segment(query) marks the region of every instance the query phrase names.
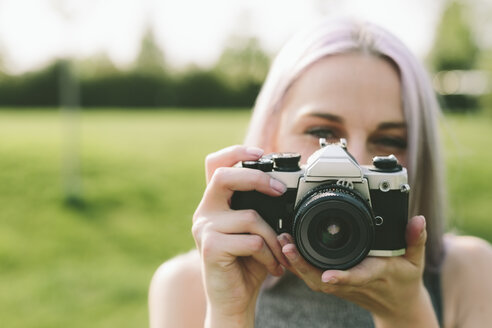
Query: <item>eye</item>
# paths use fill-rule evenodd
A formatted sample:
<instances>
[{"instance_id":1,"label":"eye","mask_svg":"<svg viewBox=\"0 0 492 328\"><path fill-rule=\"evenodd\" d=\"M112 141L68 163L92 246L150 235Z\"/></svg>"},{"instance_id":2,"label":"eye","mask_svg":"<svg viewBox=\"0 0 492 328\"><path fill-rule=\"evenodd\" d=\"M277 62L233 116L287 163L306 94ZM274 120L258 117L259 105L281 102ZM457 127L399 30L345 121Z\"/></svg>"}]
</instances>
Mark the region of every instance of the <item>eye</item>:
<instances>
[{"instance_id":1,"label":"eye","mask_svg":"<svg viewBox=\"0 0 492 328\"><path fill-rule=\"evenodd\" d=\"M382 137L378 137L374 138L372 142L380 147L389 148L393 148L399 150L405 150L407 147L407 142L406 138L394 136L380 136Z\"/></svg>"},{"instance_id":2,"label":"eye","mask_svg":"<svg viewBox=\"0 0 492 328\"><path fill-rule=\"evenodd\" d=\"M313 127L315 128L310 128L305 131L305 134L308 134L316 138L324 138L327 140L337 140L340 138L339 134L335 129L327 127Z\"/></svg>"}]
</instances>

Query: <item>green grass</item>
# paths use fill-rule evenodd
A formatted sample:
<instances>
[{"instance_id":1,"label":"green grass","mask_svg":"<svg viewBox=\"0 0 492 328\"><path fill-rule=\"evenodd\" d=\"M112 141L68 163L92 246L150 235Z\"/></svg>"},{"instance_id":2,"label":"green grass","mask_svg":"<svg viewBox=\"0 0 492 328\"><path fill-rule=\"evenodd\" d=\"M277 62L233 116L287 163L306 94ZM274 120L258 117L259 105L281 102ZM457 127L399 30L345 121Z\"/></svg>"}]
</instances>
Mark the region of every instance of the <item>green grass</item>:
<instances>
[{"instance_id":1,"label":"green grass","mask_svg":"<svg viewBox=\"0 0 492 328\"><path fill-rule=\"evenodd\" d=\"M5 111L0 111L0 320L3 327L138 327L147 326L147 289L154 270L167 258L192 248L194 244L190 232L192 214L200 199L204 187L203 160L206 154L227 145L240 142L248 121L248 113L244 111L135 111L91 111L81 116L78 146L80 153L82 203L75 207L65 205L62 172L66 135L64 118L56 111Z\"/></svg>"},{"instance_id":2,"label":"green grass","mask_svg":"<svg viewBox=\"0 0 492 328\"><path fill-rule=\"evenodd\" d=\"M69 122L55 110L38 111L3 109L0 114L0 323L4 327L147 327L147 291L151 276L160 263L174 255L192 248L194 244L190 232L192 214L200 199L204 187L203 160L206 154L231 144L240 143L246 129L249 113L245 111L220 110L200 111L183 110L143 111L96 110L84 112L78 122L79 132L72 142L66 126ZM492 226L487 222L492 211L490 185L492 181L492 153L488 148L492 143L491 121L479 116L447 116L443 128L447 154L451 209L451 220L458 230L492 240ZM70 206L66 204L64 167L66 148L80 154L80 182L81 201Z\"/></svg>"},{"instance_id":3,"label":"green grass","mask_svg":"<svg viewBox=\"0 0 492 328\"><path fill-rule=\"evenodd\" d=\"M450 209L449 216L450 228L460 233L476 235L486 239L492 242L492 193L491 189L492 183L492 120L490 116L470 115L448 115L443 122L441 130L445 147L445 155L447 167L448 200Z\"/></svg>"}]
</instances>

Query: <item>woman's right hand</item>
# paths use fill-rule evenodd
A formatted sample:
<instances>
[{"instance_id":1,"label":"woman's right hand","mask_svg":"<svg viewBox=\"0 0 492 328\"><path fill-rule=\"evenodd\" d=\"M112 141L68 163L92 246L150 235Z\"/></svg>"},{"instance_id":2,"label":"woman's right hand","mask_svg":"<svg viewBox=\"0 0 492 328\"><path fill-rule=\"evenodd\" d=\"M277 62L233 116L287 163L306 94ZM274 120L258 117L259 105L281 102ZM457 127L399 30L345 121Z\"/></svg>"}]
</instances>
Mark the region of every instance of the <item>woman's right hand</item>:
<instances>
[{"instance_id":1,"label":"woman's right hand","mask_svg":"<svg viewBox=\"0 0 492 328\"><path fill-rule=\"evenodd\" d=\"M202 199L193 217L193 235L202 260L202 272L207 298L207 309L206 326L212 327L239 327L254 326L254 315L256 299L261 285L268 273L278 276L284 272L280 264L287 266L287 262L283 254L275 232L254 210L231 210L230 203L234 191L246 191L255 190L271 196L280 196L286 191L285 185L259 170L232 167L236 162L259 159L264 152L256 147L232 146L207 156L206 165L207 186Z\"/></svg>"}]
</instances>

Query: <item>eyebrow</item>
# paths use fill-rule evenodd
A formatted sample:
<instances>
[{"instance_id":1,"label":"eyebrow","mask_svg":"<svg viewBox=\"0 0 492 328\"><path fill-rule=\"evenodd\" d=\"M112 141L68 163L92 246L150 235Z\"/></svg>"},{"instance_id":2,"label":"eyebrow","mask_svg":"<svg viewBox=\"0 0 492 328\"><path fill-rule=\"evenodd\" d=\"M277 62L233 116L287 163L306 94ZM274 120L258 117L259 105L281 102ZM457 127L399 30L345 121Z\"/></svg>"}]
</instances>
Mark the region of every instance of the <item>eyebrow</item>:
<instances>
[{"instance_id":1,"label":"eyebrow","mask_svg":"<svg viewBox=\"0 0 492 328\"><path fill-rule=\"evenodd\" d=\"M307 115L317 117L332 121L339 123L343 123L344 121L342 117L333 114L327 113L310 113Z\"/></svg>"},{"instance_id":2,"label":"eyebrow","mask_svg":"<svg viewBox=\"0 0 492 328\"><path fill-rule=\"evenodd\" d=\"M383 122L378 125L378 130L395 129L406 129L407 127L406 123L404 122Z\"/></svg>"},{"instance_id":3,"label":"eyebrow","mask_svg":"<svg viewBox=\"0 0 492 328\"><path fill-rule=\"evenodd\" d=\"M408 125L404 122L398 121L395 122L383 122L379 124L377 128L378 130L399 129L406 129ZM338 123L344 123L344 119L340 116L328 113L319 113L315 112L313 113L309 113L308 116L312 116L317 117L328 120Z\"/></svg>"}]
</instances>

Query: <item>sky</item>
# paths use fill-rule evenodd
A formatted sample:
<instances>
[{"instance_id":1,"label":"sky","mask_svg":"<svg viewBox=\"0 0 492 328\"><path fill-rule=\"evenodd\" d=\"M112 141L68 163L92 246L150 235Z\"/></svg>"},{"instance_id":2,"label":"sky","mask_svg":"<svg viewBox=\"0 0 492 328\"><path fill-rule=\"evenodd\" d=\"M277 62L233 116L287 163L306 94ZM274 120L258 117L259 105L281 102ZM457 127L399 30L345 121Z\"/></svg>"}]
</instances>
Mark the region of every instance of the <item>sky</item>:
<instances>
[{"instance_id":1,"label":"sky","mask_svg":"<svg viewBox=\"0 0 492 328\"><path fill-rule=\"evenodd\" d=\"M176 66L195 64L203 66L211 65L218 57L232 35L247 36L256 36L265 50L272 55L276 53L289 37L308 24L325 17L352 16L371 20L389 29L404 41L416 55L422 58L429 50L433 42L435 26L439 21L444 1L439 0L282 0L78 0L0 0L0 63L8 73L20 73L44 66L55 58L66 56L84 58L105 52L115 64L122 67L131 63L138 53L142 34L149 26L153 29L157 42L162 49L168 62Z\"/></svg>"}]
</instances>

